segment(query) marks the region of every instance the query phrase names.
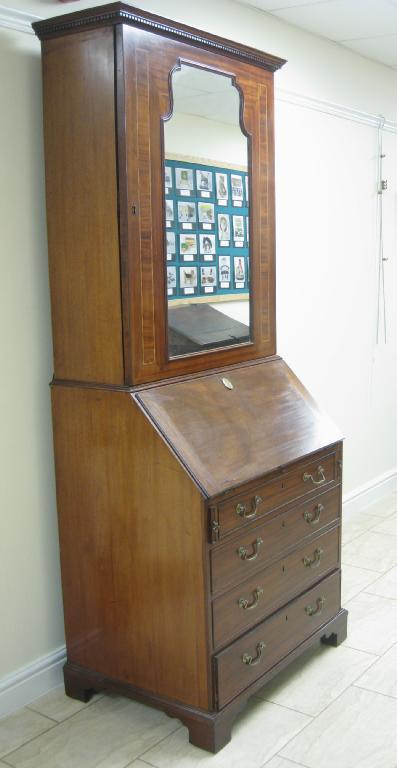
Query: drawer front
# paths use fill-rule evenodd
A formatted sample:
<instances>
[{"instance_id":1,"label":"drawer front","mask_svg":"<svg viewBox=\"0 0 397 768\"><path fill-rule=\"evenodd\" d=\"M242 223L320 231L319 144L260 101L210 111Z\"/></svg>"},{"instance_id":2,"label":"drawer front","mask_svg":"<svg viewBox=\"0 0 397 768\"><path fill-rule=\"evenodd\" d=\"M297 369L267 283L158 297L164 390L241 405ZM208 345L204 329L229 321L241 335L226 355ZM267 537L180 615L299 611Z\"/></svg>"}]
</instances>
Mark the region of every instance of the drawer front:
<instances>
[{"instance_id":1,"label":"drawer front","mask_svg":"<svg viewBox=\"0 0 397 768\"><path fill-rule=\"evenodd\" d=\"M211 552L211 576L213 593L221 590L248 578L255 572L293 546L297 545L307 537L339 518L340 510L340 501L339 486L285 511L270 515L258 525L247 528L231 541L213 548Z\"/></svg>"},{"instance_id":2,"label":"drawer front","mask_svg":"<svg viewBox=\"0 0 397 768\"><path fill-rule=\"evenodd\" d=\"M340 572L330 575L312 589L305 593L214 657L216 675L219 710L223 707L239 693L263 675L288 654L334 616L340 609Z\"/></svg>"},{"instance_id":3,"label":"drawer front","mask_svg":"<svg viewBox=\"0 0 397 768\"><path fill-rule=\"evenodd\" d=\"M320 579L327 573L339 567L339 544L340 530L339 526L330 531L313 539L289 555L257 573L254 577L213 601L212 605L214 646L219 647L234 637L244 632Z\"/></svg>"},{"instance_id":4,"label":"drawer front","mask_svg":"<svg viewBox=\"0 0 397 768\"><path fill-rule=\"evenodd\" d=\"M308 461L304 460L267 482L259 483L257 487L249 493L239 495L218 505L217 530L219 539L249 522L259 519L268 512L314 491L329 488L330 484L335 484L339 479L337 460L340 454L335 451L327 454L322 453Z\"/></svg>"}]
</instances>

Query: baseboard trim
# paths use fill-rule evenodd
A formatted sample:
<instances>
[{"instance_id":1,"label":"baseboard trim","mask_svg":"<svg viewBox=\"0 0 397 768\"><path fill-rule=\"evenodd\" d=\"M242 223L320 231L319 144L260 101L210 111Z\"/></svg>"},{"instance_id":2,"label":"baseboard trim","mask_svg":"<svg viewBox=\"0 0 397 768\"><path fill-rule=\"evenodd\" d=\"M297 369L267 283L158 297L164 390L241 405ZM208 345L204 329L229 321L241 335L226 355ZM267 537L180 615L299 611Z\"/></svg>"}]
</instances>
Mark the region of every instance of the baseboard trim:
<instances>
[{"instance_id":1,"label":"baseboard trim","mask_svg":"<svg viewBox=\"0 0 397 768\"><path fill-rule=\"evenodd\" d=\"M343 496L343 503L344 515L350 516L358 513L363 509L381 500L384 496L397 491L397 468L394 468L351 492Z\"/></svg>"},{"instance_id":2,"label":"baseboard trim","mask_svg":"<svg viewBox=\"0 0 397 768\"><path fill-rule=\"evenodd\" d=\"M30 703L35 699L62 684L63 680L62 668L66 660L66 646L62 646L51 653L41 657L31 664L21 668L15 672L0 679L0 717L3 717Z\"/></svg>"}]
</instances>

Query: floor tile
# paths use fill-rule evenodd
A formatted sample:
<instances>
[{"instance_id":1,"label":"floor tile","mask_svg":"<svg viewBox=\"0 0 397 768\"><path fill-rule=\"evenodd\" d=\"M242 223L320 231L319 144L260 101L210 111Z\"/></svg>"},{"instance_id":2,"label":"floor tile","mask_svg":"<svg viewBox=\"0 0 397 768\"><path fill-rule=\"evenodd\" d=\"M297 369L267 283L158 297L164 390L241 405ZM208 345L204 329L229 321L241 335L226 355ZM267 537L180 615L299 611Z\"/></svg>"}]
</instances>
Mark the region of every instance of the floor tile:
<instances>
[{"instance_id":1,"label":"floor tile","mask_svg":"<svg viewBox=\"0 0 397 768\"><path fill-rule=\"evenodd\" d=\"M347 690L281 751L282 755L310 768L376 768L396 768L397 760L397 700L353 686Z\"/></svg>"},{"instance_id":2,"label":"floor tile","mask_svg":"<svg viewBox=\"0 0 397 768\"><path fill-rule=\"evenodd\" d=\"M150 765L142 760L141 759L137 759L130 763L125 767L128 768L150 768Z\"/></svg>"},{"instance_id":3,"label":"floor tile","mask_svg":"<svg viewBox=\"0 0 397 768\"><path fill-rule=\"evenodd\" d=\"M344 645L353 648L375 654L379 656L386 652L397 640L397 601L362 592L345 605L349 612L348 623L348 633Z\"/></svg>"},{"instance_id":4,"label":"floor tile","mask_svg":"<svg viewBox=\"0 0 397 768\"><path fill-rule=\"evenodd\" d=\"M397 536L397 514L394 514L390 517L389 517L376 525L373 530L379 533L383 533L389 535Z\"/></svg>"},{"instance_id":5,"label":"floor tile","mask_svg":"<svg viewBox=\"0 0 397 768\"><path fill-rule=\"evenodd\" d=\"M141 756L143 760L158 768L208 768L259 768L274 755L311 720L303 714L288 710L268 702L253 700L248 704L235 722L232 734L232 741L228 744L216 755L212 755L191 745L188 741L187 728L182 728L160 744Z\"/></svg>"},{"instance_id":6,"label":"floor tile","mask_svg":"<svg viewBox=\"0 0 397 768\"><path fill-rule=\"evenodd\" d=\"M342 563L360 567L382 573L388 570L397 564L397 537L391 536L384 534L370 531L363 534L349 543L342 547Z\"/></svg>"},{"instance_id":7,"label":"floor tile","mask_svg":"<svg viewBox=\"0 0 397 768\"><path fill-rule=\"evenodd\" d=\"M28 709L24 708L11 715L0 720L0 757L4 756L11 751L16 749L30 740L50 729L54 727L55 723L51 720L36 713Z\"/></svg>"},{"instance_id":8,"label":"floor tile","mask_svg":"<svg viewBox=\"0 0 397 768\"><path fill-rule=\"evenodd\" d=\"M373 582L365 587L365 592L393 599L397 599L397 566L396 566Z\"/></svg>"},{"instance_id":9,"label":"floor tile","mask_svg":"<svg viewBox=\"0 0 397 768\"><path fill-rule=\"evenodd\" d=\"M168 735L179 726L178 721L169 718L159 711L124 698L107 695L98 701L57 726L50 732L38 738L7 756L7 763L18 768L98 768L124 768L143 752Z\"/></svg>"},{"instance_id":10,"label":"floor tile","mask_svg":"<svg viewBox=\"0 0 397 768\"><path fill-rule=\"evenodd\" d=\"M367 669L373 664L377 657L363 652L354 650L341 645L337 648L323 646L307 652L293 663L260 691L258 695L262 698L285 707L313 716L317 715L335 699Z\"/></svg>"},{"instance_id":11,"label":"floor tile","mask_svg":"<svg viewBox=\"0 0 397 768\"><path fill-rule=\"evenodd\" d=\"M304 768L306 767L281 757L276 756L264 765L263 768Z\"/></svg>"},{"instance_id":12,"label":"floor tile","mask_svg":"<svg viewBox=\"0 0 397 768\"><path fill-rule=\"evenodd\" d=\"M373 571L363 569L355 566L351 566L344 564L342 568L342 606L364 589L368 590L368 586L375 582L379 578L379 574Z\"/></svg>"},{"instance_id":13,"label":"floor tile","mask_svg":"<svg viewBox=\"0 0 397 768\"><path fill-rule=\"evenodd\" d=\"M381 522L379 517L367 514L361 515L357 514L353 516L345 516L342 525L342 544L344 545L358 537L366 531L375 527Z\"/></svg>"},{"instance_id":14,"label":"floor tile","mask_svg":"<svg viewBox=\"0 0 397 768\"><path fill-rule=\"evenodd\" d=\"M54 689L48 693L29 704L29 708L58 722L61 722L100 699L101 695L96 695L87 703L76 700L66 696L63 685Z\"/></svg>"},{"instance_id":15,"label":"floor tile","mask_svg":"<svg viewBox=\"0 0 397 768\"><path fill-rule=\"evenodd\" d=\"M366 514L370 514L374 515L378 517L386 518L392 515L397 512L397 493L394 492L384 497L378 501L366 507L363 511Z\"/></svg>"},{"instance_id":16,"label":"floor tile","mask_svg":"<svg viewBox=\"0 0 397 768\"><path fill-rule=\"evenodd\" d=\"M355 685L389 696L397 698L397 643L392 647L369 669L356 681Z\"/></svg>"}]
</instances>

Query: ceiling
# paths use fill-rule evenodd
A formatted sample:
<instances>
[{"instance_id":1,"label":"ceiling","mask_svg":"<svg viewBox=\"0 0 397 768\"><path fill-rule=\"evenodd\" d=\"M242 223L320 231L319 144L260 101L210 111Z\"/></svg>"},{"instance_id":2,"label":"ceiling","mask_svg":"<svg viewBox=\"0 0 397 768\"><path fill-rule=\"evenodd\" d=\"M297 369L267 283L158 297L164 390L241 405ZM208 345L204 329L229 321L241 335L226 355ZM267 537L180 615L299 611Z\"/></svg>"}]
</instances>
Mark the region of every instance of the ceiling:
<instances>
[{"instance_id":1,"label":"ceiling","mask_svg":"<svg viewBox=\"0 0 397 768\"><path fill-rule=\"evenodd\" d=\"M233 85L230 77L220 75L190 66L183 65L180 70L175 71L172 80L174 114L179 113L189 114L233 125L240 131L239 122L239 116L240 98L237 90Z\"/></svg>"},{"instance_id":2,"label":"ceiling","mask_svg":"<svg viewBox=\"0 0 397 768\"><path fill-rule=\"evenodd\" d=\"M242 4L252 6L272 14L289 23L340 44L368 58L397 69L397 0L237 0Z\"/></svg>"}]
</instances>

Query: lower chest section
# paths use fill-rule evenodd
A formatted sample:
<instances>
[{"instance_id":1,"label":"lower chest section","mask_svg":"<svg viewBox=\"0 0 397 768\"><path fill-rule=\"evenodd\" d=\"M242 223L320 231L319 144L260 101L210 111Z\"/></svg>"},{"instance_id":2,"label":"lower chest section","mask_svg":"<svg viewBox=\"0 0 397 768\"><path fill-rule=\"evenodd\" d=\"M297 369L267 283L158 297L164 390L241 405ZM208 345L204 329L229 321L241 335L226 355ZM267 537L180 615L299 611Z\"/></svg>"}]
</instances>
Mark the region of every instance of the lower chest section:
<instances>
[{"instance_id":1,"label":"lower chest section","mask_svg":"<svg viewBox=\"0 0 397 768\"><path fill-rule=\"evenodd\" d=\"M302 457L299 461L218 500L209 506L208 588L212 683L215 709L221 710L242 692L249 690L272 672L283 666L340 611L341 472L342 468L341 445L337 444L314 455Z\"/></svg>"}]
</instances>

